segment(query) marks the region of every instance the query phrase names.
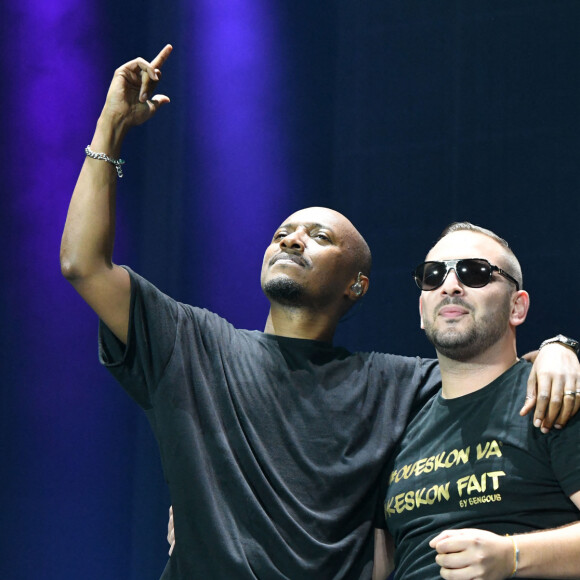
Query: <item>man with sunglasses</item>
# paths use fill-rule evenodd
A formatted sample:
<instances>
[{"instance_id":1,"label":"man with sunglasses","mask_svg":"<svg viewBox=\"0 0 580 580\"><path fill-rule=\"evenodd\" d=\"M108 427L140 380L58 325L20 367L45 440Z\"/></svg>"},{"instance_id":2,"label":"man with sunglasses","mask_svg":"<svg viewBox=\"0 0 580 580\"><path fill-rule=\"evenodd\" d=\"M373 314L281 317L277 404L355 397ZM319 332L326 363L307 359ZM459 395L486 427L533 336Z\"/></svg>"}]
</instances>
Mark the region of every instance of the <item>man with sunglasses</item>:
<instances>
[{"instance_id":1,"label":"man with sunglasses","mask_svg":"<svg viewBox=\"0 0 580 580\"><path fill-rule=\"evenodd\" d=\"M122 177L121 145L129 129L150 119L170 98L153 92L172 48L168 44L151 63L137 58L118 68L114 76L70 204L61 247L61 271L100 318L100 359L147 414L157 439L173 505L177 543L162 578L244 579L369 578L372 566L373 513L378 497L378 484L387 459L403 429L414 405L437 386L439 377L435 362L378 353L352 353L331 344L338 321L368 290L371 256L367 244L351 222L339 213L325 208L310 208L293 213L276 231L264 255L261 284L271 306L264 332L239 330L214 313L174 301L134 272L113 263L115 199L117 176ZM569 372L578 376L576 359Z\"/></svg>"},{"instance_id":2,"label":"man with sunglasses","mask_svg":"<svg viewBox=\"0 0 580 580\"><path fill-rule=\"evenodd\" d=\"M529 305L529 294L523 290L520 264L506 242L491 231L465 222L450 225L412 275L421 291L420 303L421 325L438 353L443 387L410 422L390 464L383 512L388 531L376 530L375 579L383 578L395 565L395 578L414 579L444 578L493 580L515 576L539 578L580 578L580 420L573 418L566 429L541 435L519 411L518 399L530 372L530 364L517 358L515 329L525 321ZM580 406L580 382L566 384L564 404L569 408ZM578 342L564 337L558 338L578 354Z\"/></svg>"}]
</instances>

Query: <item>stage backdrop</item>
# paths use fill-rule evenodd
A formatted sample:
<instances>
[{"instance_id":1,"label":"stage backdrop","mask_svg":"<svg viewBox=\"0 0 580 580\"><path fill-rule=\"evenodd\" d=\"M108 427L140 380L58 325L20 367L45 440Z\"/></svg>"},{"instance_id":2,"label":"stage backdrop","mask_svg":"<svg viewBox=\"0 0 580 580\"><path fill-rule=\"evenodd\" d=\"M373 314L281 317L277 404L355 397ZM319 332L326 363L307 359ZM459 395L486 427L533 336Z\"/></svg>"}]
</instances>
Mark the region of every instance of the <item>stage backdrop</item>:
<instances>
[{"instance_id":1,"label":"stage backdrop","mask_svg":"<svg viewBox=\"0 0 580 580\"><path fill-rule=\"evenodd\" d=\"M155 580L165 566L168 499L156 446L142 412L97 363L96 318L59 274L59 242L69 199L115 67L139 55L151 59L167 41L175 45L159 89L173 100L150 123L133 131L123 149L126 177L120 182L116 262L128 264L175 298L214 310L242 328L263 329L268 306L258 287L262 254L275 228L290 212L308 205L328 205L346 213L368 239L376 259L371 289L361 308L341 326L337 341L351 348L430 356L434 353L419 329L417 297L410 272L449 221L466 219L495 230L510 241L523 266L525 285L533 297L529 319L518 335L522 352L559 332L580 337L578 242L580 159L580 2L573 0L448 1L244 0L149 1L23 0L1 5L2 91L0 112L2 145L0 338L1 378L0 577L11 580Z\"/></svg>"}]
</instances>

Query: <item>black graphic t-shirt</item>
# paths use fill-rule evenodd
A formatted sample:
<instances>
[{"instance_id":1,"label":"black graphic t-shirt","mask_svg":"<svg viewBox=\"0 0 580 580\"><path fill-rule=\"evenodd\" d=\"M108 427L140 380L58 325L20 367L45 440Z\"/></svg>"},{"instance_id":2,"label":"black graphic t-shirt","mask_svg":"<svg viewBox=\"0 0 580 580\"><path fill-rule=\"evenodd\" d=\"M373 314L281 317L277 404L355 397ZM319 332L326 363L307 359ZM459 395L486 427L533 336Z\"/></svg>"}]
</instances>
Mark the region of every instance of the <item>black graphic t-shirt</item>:
<instances>
[{"instance_id":1,"label":"black graphic t-shirt","mask_svg":"<svg viewBox=\"0 0 580 580\"><path fill-rule=\"evenodd\" d=\"M439 568L435 561L435 552L427 543L441 531L452 528L477 528L504 534L556 527L578 519L578 510L568 497L580 489L580 419L574 418L562 431L554 430L545 435L533 426L531 417L519 415L531 364L519 362L486 387L468 395L452 399L443 399L441 394L435 395L410 423L390 467L384 511L387 527L395 539L396 553L396 578L413 579L439 578Z\"/></svg>"}]
</instances>

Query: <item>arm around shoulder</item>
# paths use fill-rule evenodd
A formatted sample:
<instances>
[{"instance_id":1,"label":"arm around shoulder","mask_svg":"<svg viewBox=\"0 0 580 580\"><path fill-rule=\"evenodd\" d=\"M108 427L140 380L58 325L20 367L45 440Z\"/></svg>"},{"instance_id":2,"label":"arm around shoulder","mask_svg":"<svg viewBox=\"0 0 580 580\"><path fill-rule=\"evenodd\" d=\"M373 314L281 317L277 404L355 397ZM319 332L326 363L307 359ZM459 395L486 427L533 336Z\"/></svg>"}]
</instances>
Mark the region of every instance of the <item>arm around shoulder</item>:
<instances>
[{"instance_id":1,"label":"arm around shoulder","mask_svg":"<svg viewBox=\"0 0 580 580\"><path fill-rule=\"evenodd\" d=\"M547 432L552 426L563 427L580 409L580 375L580 364L576 350L560 343L560 337L577 345L577 341L559 335L544 342L542 349L533 353L528 353L524 358L534 363L528 380L526 400L520 414L525 415L535 407L534 420L535 427L541 427L543 432Z\"/></svg>"}]
</instances>

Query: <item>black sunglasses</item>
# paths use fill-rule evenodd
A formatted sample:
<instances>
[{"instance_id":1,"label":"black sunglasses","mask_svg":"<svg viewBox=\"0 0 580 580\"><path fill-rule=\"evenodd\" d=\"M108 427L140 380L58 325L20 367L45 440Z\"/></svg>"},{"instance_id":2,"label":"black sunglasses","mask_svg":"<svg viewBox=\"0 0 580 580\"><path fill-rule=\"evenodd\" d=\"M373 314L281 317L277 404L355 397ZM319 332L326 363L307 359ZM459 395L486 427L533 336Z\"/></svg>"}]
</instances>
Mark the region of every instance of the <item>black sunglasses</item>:
<instances>
[{"instance_id":1,"label":"black sunglasses","mask_svg":"<svg viewBox=\"0 0 580 580\"><path fill-rule=\"evenodd\" d=\"M496 272L515 284L517 292L519 289L519 283L509 274L500 268L481 258L472 258L468 259L463 259L440 261L427 261L419 265L412 274L417 285L421 290L428 291L434 290L442 285L448 273L452 268L455 272L457 277L464 285L475 288L480 288L486 286L490 281L492 277L492 273Z\"/></svg>"}]
</instances>

